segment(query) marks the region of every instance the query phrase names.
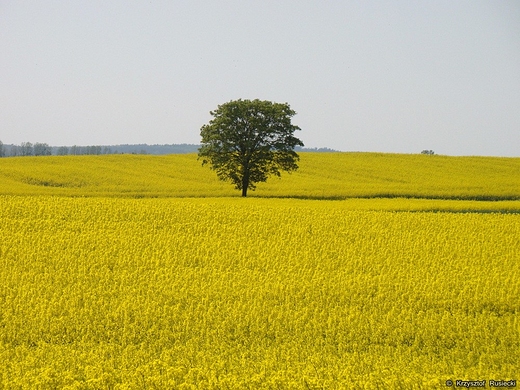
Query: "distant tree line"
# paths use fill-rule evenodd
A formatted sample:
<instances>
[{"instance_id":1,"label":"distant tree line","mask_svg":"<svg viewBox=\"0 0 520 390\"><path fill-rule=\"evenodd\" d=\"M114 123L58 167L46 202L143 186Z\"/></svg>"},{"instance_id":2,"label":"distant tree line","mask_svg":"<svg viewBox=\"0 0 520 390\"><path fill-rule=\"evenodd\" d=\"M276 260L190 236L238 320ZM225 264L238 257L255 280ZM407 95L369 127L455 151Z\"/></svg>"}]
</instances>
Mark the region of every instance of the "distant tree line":
<instances>
[{"instance_id":1,"label":"distant tree line","mask_svg":"<svg viewBox=\"0 0 520 390\"><path fill-rule=\"evenodd\" d=\"M174 154L197 153L201 145L191 144L169 144L159 145L137 144L131 145L127 144L115 145L69 146L51 146L46 143L39 143L23 142L19 145L8 144L4 144L0 140L0 157L33 156L45 156L54 155L58 156L71 155L95 155L118 154L142 154L159 155ZM299 152L334 152L337 151L329 148L308 148L296 147L295 150Z\"/></svg>"},{"instance_id":2,"label":"distant tree line","mask_svg":"<svg viewBox=\"0 0 520 390\"><path fill-rule=\"evenodd\" d=\"M59 156L70 155L93 155L116 154L147 154L158 155L173 154L194 153L198 151L199 145L186 144L156 145L139 144L133 145L124 144L122 145L102 145L80 146L75 145L71 146L51 146L46 143L39 143L23 142L19 145L3 144L0 140L0 157L31 156L40 156L55 155Z\"/></svg>"},{"instance_id":3,"label":"distant tree line","mask_svg":"<svg viewBox=\"0 0 520 390\"><path fill-rule=\"evenodd\" d=\"M5 145L0 140L0 157L17 156L37 156L52 155L52 148L48 144L44 143L37 143L33 144L30 142L23 142L19 145Z\"/></svg>"},{"instance_id":4,"label":"distant tree line","mask_svg":"<svg viewBox=\"0 0 520 390\"><path fill-rule=\"evenodd\" d=\"M307 148L299 146L295 146L294 150L298 152L325 152L323 153L332 152L337 152L339 151L329 148L325 147L321 148Z\"/></svg>"},{"instance_id":5,"label":"distant tree line","mask_svg":"<svg viewBox=\"0 0 520 390\"><path fill-rule=\"evenodd\" d=\"M93 154L108 154L112 153L110 148L98 146L85 146L83 147L77 146L65 147L67 146L53 147L45 143L39 143L23 142L19 145L9 145L3 144L0 140L0 157L32 156L68 155Z\"/></svg>"}]
</instances>

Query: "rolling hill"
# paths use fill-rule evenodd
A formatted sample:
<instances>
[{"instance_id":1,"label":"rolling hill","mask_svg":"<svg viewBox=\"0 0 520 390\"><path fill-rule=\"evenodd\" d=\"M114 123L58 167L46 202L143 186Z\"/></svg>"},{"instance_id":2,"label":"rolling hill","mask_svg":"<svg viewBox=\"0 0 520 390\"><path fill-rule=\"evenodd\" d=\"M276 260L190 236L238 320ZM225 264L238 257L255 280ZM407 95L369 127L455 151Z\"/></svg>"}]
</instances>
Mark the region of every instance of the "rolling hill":
<instances>
[{"instance_id":1,"label":"rolling hill","mask_svg":"<svg viewBox=\"0 0 520 390\"><path fill-rule=\"evenodd\" d=\"M301 153L300 170L291 174L283 173L281 179L272 176L266 183L260 183L256 191L250 193L250 197L280 197L320 199L368 198L391 198L395 197L439 199L496 200L520 200L520 158L476 157L462 157L369 153ZM195 154L161 156L141 155L63 156L17 157L0 159L0 194L15 195L109 196L114 197L224 197L241 195L229 183L221 182L208 167L202 167Z\"/></svg>"}]
</instances>

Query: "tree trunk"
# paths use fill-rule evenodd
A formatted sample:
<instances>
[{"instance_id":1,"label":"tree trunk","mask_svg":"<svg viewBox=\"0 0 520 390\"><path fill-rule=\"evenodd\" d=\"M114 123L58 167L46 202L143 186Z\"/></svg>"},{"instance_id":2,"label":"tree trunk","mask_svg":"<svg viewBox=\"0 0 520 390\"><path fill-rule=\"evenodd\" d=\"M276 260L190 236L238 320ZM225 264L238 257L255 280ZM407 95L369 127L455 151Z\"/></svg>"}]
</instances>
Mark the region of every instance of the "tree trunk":
<instances>
[{"instance_id":1,"label":"tree trunk","mask_svg":"<svg viewBox=\"0 0 520 390\"><path fill-rule=\"evenodd\" d=\"M249 184L249 172L245 172L243 177L242 180L242 197L246 197Z\"/></svg>"}]
</instances>

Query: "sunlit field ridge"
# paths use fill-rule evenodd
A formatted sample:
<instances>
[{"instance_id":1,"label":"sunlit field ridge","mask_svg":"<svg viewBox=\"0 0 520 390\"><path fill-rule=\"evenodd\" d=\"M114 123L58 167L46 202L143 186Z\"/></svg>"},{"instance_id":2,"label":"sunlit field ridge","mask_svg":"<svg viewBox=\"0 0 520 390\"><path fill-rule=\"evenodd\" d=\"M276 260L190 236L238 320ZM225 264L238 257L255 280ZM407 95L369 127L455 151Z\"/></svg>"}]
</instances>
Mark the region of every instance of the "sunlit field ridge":
<instances>
[{"instance_id":1,"label":"sunlit field ridge","mask_svg":"<svg viewBox=\"0 0 520 390\"><path fill-rule=\"evenodd\" d=\"M326 199L341 199L353 197L404 197L458 199L503 200L520 199L520 158L476 157L460 157L366 153L301 153L300 170L291 174L282 174L282 178L270 178L267 183L260 183L256 191L250 192L250 196L267 197L292 197ZM141 197L196 197L237 196L241 195L228 183L220 182L208 167L202 167L195 154L159 156L137 155L69 156L23 157L0 159L0 194Z\"/></svg>"}]
</instances>

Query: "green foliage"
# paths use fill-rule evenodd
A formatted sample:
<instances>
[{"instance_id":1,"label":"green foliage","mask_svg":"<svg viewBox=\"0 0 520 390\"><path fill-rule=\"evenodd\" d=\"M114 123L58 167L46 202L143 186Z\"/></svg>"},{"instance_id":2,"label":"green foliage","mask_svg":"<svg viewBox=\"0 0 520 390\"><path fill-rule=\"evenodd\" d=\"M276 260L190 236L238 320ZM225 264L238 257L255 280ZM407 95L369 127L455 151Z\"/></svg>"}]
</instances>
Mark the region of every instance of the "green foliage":
<instances>
[{"instance_id":1,"label":"green foliage","mask_svg":"<svg viewBox=\"0 0 520 390\"><path fill-rule=\"evenodd\" d=\"M237 190L242 190L242 196L246 196L248 189L256 189L255 183L265 182L270 175L280 176L280 170L287 171L295 171L298 167L297 162L300 158L294 150L295 146L303 146L302 142L292 134L301 128L290 123L292 118L296 113L286 104L257 100L246 100L231 101L218 106L217 110L209 112L214 118L201 128L202 145L199 151L199 156L202 160L203 165L208 164L215 170L220 180L232 182Z\"/></svg>"}]
</instances>

